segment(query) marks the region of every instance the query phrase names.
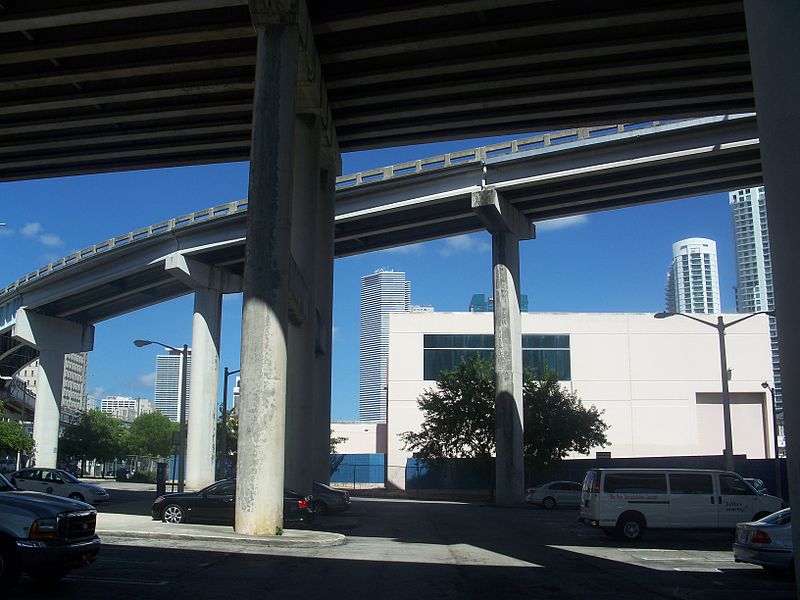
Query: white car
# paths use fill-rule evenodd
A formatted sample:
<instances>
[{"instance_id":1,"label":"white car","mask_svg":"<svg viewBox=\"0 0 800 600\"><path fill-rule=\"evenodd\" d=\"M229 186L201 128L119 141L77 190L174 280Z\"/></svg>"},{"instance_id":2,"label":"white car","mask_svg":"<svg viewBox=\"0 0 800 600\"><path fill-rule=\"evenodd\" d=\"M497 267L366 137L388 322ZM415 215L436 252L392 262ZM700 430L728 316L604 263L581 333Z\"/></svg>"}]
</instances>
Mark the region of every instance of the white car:
<instances>
[{"instance_id":1,"label":"white car","mask_svg":"<svg viewBox=\"0 0 800 600\"><path fill-rule=\"evenodd\" d=\"M546 509L552 509L558 506L569 506L576 507L580 506L582 485L578 482L566 481L554 481L532 488L526 489L526 502L540 505Z\"/></svg>"},{"instance_id":2,"label":"white car","mask_svg":"<svg viewBox=\"0 0 800 600\"><path fill-rule=\"evenodd\" d=\"M756 521L737 524L733 548L735 561L760 565L766 570L787 571L793 569L793 544L791 526L791 509L787 508Z\"/></svg>"},{"instance_id":3,"label":"white car","mask_svg":"<svg viewBox=\"0 0 800 600\"><path fill-rule=\"evenodd\" d=\"M68 472L61 469L49 468L29 468L12 473L9 478L14 486L21 490L41 492L66 497L91 504L101 503L109 500L109 493L100 486L82 482Z\"/></svg>"}]
</instances>

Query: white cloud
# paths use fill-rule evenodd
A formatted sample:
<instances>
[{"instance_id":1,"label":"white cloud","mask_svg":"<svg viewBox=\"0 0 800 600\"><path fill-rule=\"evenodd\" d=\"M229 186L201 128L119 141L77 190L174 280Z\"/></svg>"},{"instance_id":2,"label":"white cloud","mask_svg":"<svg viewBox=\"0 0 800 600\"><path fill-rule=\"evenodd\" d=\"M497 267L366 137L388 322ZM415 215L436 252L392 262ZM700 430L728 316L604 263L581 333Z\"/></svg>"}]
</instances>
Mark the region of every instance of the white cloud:
<instances>
[{"instance_id":1,"label":"white cloud","mask_svg":"<svg viewBox=\"0 0 800 600\"><path fill-rule=\"evenodd\" d=\"M41 232L42 228L41 224L37 222L33 222L31 223L27 223L21 228L20 232L23 236L28 237L33 237L37 235Z\"/></svg>"},{"instance_id":2,"label":"white cloud","mask_svg":"<svg viewBox=\"0 0 800 600\"><path fill-rule=\"evenodd\" d=\"M589 219L588 215L577 215L560 218L539 222L536 223L537 232L542 231L552 231L575 227L582 226L588 223Z\"/></svg>"},{"instance_id":3,"label":"white cloud","mask_svg":"<svg viewBox=\"0 0 800 600\"><path fill-rule=\"evenodd\" d=\"M104 395L106 391L106 387L94 387L89 394L97 399L99 399Z\"/></svg>"},{"instance_id":4,"label":"white cloud","mask_svg":"<svg viewBox=\"0 0 800 600\"><path fill-rule=\"evenodd\" d=\"M461 253L482 253L490 250L490 244L484 239L476 234L468 234L448 238L444 241L444 245L439 251L442 256L446 257Z\"/></svg>"},{"instance_id":5,"label":"white cloud","mask_svg":"<svg viewBox=\"0 0 800 600\"><path fill-rule=\"evenodd\" d=\"M332 340L336 340L337 336L339 332L339 328L337 326L333 325L331 334Z\"/></svg>"},{"instance_id":6,"label":"white cloud","mask_svg":"<svg viewBox=\"0 0 800 600\"><path fill-rule=\"evenodd\" d=\"M59 246L63 244L63 242L59 236L52 234L46 233L48 234L42 234L39 238L42 244L52 247Z\"/></svg>"},{"instance_id":7,"label":"white cloud","mask_svg":"<svg viewBox=\"0 0 800 600\"><path fill-rule=\"evenodd\" d=\"M146 387L154 387L155 384L156 374L155 372L151 372L139 376L137 381L141 386Z\"/></svg>"}]
</instances>

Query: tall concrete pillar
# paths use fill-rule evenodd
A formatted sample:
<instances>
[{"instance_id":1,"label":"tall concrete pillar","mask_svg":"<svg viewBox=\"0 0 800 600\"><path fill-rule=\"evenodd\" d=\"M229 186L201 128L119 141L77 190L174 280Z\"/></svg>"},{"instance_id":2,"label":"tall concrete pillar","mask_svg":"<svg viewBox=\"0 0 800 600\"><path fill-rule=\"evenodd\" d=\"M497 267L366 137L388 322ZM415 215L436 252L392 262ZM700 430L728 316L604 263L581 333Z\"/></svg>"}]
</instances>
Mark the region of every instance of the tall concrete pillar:
<instances>
[{"instance_id":1,"label":"tall concrete pillar","mask_svg":"<svg viewBox=\"0 0 800 600\"><path fill-rule=\"evenodd\" d=\"M22 308L17 311L13 334L15 338L39 350L39 359L33 435L36 446L35 451L36 466L44 467L56 467L59 435L60 409L62 395L65 353L86 352L93 350L94 327L63 319L47 316Z\"/></svg>"},{"instance_id":2,"label":"tall concrete pillar","mask_svg":"<svg viewBox=\"0 0 800 600\"><path fill-rule=\"evenodd\" d=\"M763 2L745 0L745 10L767 205L777 328L780 353L783 403L787 449L790 504L797 506L800 501L800 379L800 373L793 368L800 360L800 279L797 274L797 261L800 254L798 191L800 187L800 172L797 167L797 141L800 137L800 73L796 67L800 62L800 4L795 0L774 0L766 6ZM793 523L793 539L795 548L800 548L800 527ZM795 552L795 566L800 570L800 555ZM797 593L800 598L800 578L796 578Z\"/></svg>"},{"instance_id":3,"label":"tall concrete pillar","mask_svg":"<svg viewBox=\"0 0 800 600\"><path fill-rule=\"evenodd\" d=\"M496 397L496 502L500 505L524 504L523 405L523 377L521 320L519 300L519 240L532 238L532 228L528 219L506 201L493 189L486 189L472 194L472 206L492 236L494 318Z\"/></svg>"},{"instance_id":4,"label":"tall concrete pillar","mask_svg":"<svg viewBox=\"0 0 800 600\"><path fill-rule=\"evenodd\" d=\"M275 535L283 526L283 503L285 426L291 209L293 169L293 146L295 115L295 90L298 54L298 31L291 23L291 15L273 15L266 7L264 14L258 14L250 4L257 33L257 50L252 131L243 296L238 448L235 530L239 533L258 535Z\"/></svg>"},{"instance_id":5,"label":"tall concrete pillar","mask_svg":"<svg viewBox=\"0 0 800 600\"><path fill-rule=\"evenodd\" d=\"M334 252L334 215L335 177L339 169L332 159L321 172L319 183L320 187L319 200L316 211L317 221L317 237L316 294L314 362L314 400L311 417L312 427L311 443L312 447L311 472L314 481L329 482L330 474L330 425L331 405L333 290Z\"/></svg>"},{"instance_id":6,"label":"tall concrete pillar","mask_svg":"<svg viewBox=\"0 0 800 600\"><path fill-rule=\"evenodd\" d=\"M186 488L199 489L215 481L216 434L216 422L218 398L222 304L222 294L242 291L242 278L233 273L198 262L179 253L175 253L165 258L165 270L195 291L192 331L192 364L189 387L186 468Z\"/></svg>"},{"instance_id":7,"label":"tall concrete pillar","mask_svg":"<svg viewBox=\"0 0 800 600\"><path fill-rule=\"evenodd\" d=\"M315 301L314 290L316 283L315 263L317 231L316 213L319 187L318 182L321 130L319 118L313 114L297 115L294 130L294 176L291 233L291 252L296 270L292 270L290 277L288 359L286 419L286 449L285 486L302 493L310 493L312 481L311 467L312 445L312 410L314 398L314 376L313 367L315 323L314 314Z\"/></svg>"}]
</instances>

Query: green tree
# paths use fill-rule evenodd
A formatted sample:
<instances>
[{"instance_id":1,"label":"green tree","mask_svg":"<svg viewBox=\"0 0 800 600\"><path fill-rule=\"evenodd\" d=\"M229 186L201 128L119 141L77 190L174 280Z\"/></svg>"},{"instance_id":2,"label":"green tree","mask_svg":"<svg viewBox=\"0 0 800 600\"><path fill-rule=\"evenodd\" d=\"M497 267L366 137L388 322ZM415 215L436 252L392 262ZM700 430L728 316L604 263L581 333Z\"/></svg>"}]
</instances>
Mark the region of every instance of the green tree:
<instances>
[{"instance_id":1,"label":"green tree","mask_svg":"<svg viewBox=\"0 0 800 600\"><path fill-rule=\"evenodd\" d=\"M610 445L606 435L609 426L601 419L603 411L598 411L596 407L585 407L576 393L572 392L561 386L554 372L550 371L537 378L526 377L524 384L524 451L526 456L536 467L545 467L565 458L569 452L588 454L592 447L602 447Z\"/></svg>"},{"instance_id":2,"label":"green tree","mask_svg":"<svg viewBox=\"0 0 800 600\"><path fill-rule=\"evenodd\" d=\"M2 421L0 424L0 452L5 453L12 453L23 452L27 454L31 453L34 447L34 442L31 436L25 430L21 423L13 421Z\"/></svg>"},{"instance_id":3,"label":"green tree","mask_svg":"<svg viewBox=\"0 0 800 600\"><path fill-rule=\"evenodd\" d=\"M173 434L179 430L179 424L171 421L168 417L159 412L140 414L133 422L128 432L128 450L133 454L148 456L167 457L174 453Z\"/></svg>"},{"instance_id":4,"label":"green tree","mask_svg":"<svg viewBox=\"0 0 800 600\"><path fill-rule=\"evenodd\" d=\"M495 388L493 366L478 356L471 360L464 361L452 370L441 372L436 388L425 391L417 401L424 418L420 432L405 432L400 435L406 449L414 452L416 456L427 459L464 458L489 458L495 454ZM554 373L546 372L537 378L527 371L524 377L523 402L525 454L537 465L547 465L564 457L570 452L587 453L591 447L609 445L605 433L609 427L601 420L602 413L593 407L585 408L577 395L560 385Z\"/></svg>"},{"instance_id":5,"label":"green tree","mask_svg":"<svg viewBox=\"0 0 800 600\"><path fill-rule=\"evenodd\" d=\"M337 447L341 444L347 441L347 437L334 436L332 430L330 430L330 473L331 475L337 471L346 456L337 452Z\"/></svg>"},{"instance_id":6,"label":"green tree","mask_svg":"<svg viewBox=\"0 0 800 600\"><path fill-rule=\"evenodd\" d=\"M108 461L122 456L126 448L126 431L121 421L97 410L92 410L81 414L77 421L66 429L60 441L61 456L79 458L83 460L94 459L101 461Z\"/></svg>"}]
</instances>

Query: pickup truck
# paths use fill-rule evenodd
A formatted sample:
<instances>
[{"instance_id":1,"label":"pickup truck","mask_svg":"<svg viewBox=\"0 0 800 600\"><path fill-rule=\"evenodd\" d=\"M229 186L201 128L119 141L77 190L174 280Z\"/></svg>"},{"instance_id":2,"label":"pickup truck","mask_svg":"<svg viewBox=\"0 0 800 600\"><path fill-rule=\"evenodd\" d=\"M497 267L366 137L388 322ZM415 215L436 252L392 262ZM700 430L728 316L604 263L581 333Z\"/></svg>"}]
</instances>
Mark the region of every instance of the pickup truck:
<instances>
[{"instance_id":1,"label":"pickup truck","mask_svg":"<svg viewBox=\"0 0 800 600\"><path fill-rule=\"evenodd\" d=\"M0 589L10 589L24 572L38 582L51 583L60 579L73 569L91 564L99 553L100 541L95 531L97 513L91 505L78 501L37 492L18 491L4 476L0 474Z\"/></svg>"}]
</instances>

